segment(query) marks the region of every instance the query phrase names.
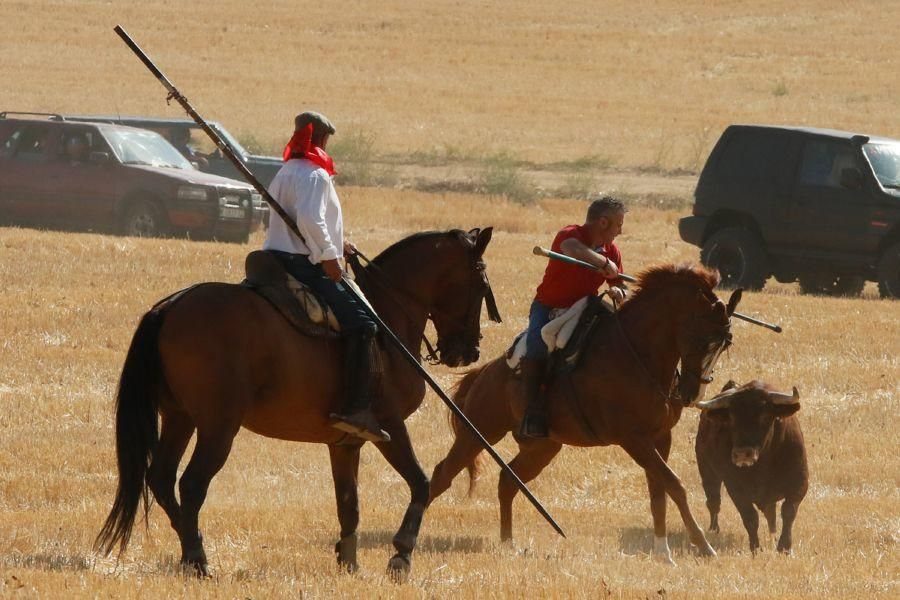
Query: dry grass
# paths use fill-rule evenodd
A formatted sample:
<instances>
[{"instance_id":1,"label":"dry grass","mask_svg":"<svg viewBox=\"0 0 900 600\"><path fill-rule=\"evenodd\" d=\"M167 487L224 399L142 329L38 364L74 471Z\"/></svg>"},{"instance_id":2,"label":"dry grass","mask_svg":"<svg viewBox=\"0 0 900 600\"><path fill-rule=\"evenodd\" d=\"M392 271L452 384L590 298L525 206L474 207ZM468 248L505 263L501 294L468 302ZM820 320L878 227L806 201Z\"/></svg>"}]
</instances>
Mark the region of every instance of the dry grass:
<instances>
[{"instance_id":1,"label":"dry grass","mask_svg":"<svg viewBox=\"0 0 900 600\"><path fill-rule=\"evenodd\" d=\"M284 142L295 114L307 106L327 111L342 131L363 130L375 136L381 152L405 155L451 148L457 154L489 155L505 151L542 164L597 155L621 165L660 169L695 168L723 127L732 122L768 122L836 127L900 137L895 114L898 94L895 24L900 20L900 3L889 1L764 0L752 3L692 1L619 1L571 0L559 11L538 0L516 1L514 11L507 2L372 1L332 4L283 2L264 8L236 0L182 2L65 1L6 0L0 4L0 80L5 84L0 108L57 112L181 115L177 106L165 108L162 88L111 31L116 22L124 25L205 116L219 118L233 133L250 134L272 150Z\"/></svg>"},{"instance_id":2,"label":"dry grass","mask_svg":"<svg viewBox=\"0 0 900 600\"><path fill-rule=\"evenodd\" d=\"M785 558L769 549L751 558L738 515L727 499L723 505L722 534L710 539L721 555L716 561L696 560L687 549L680 520L670 509L669 524L678 568L666 568L649 560L652 531L643 475L620 449L565 450L532 487L570 535L559 539L525 502L517 500L515 545L499 545L495 469L491 466L473 501L465 501L462 480L428 512L410 583L399 588L385 581L383 572L408 494L404 484L371 447L363 449L361 575L350 577L335 572L331 547L338 530L325 447L278 442L241 432L228 463L213 483L201 518L216 579L200 583L177 575L178 542L160 509L152 511L149 532L140 531L121 563L93 556L89 547L109 507L115 486L111 399L124 355L138 317L161 295L198 280L238 281L246 247L0 228L2 342L0 352L0 595L43 597L286 597L375 596L472 598L531 595L539 597L785 597L897 597L900 530L897 414L900 373L900 303L869 299L847 300L801 297L789 285L746 296L741 309L785 325L781 336L738 322L735 346L719 368L719 379L761 377L786 388L797 384L805 400L801 416L810 452L812 486L795 527L795 557ZM579 220L585 204L551 200L529 208L477 198L349 189L342 192L354 238L364 251L372 254L409 232L437 227L494 225L499 229L486 256L505 324L484 326L483 356L495 356L521 326L543 262L529 254L535 242L547 242L555 225ZM697 250L676 240L674 212L634 210L621 240L630 272L657 262L695 259ZM421 461L428 472L449 448L450 437L441 403L431 394L409 423ZM690 410L676 429L672 465L689 487L694 513L705 522L706 515L692 451L697 415ZM454 377L443 367L435 372L446 386ZM514 448L506 439L499 448L508 459Z\"/></svg>"}]
</instances>

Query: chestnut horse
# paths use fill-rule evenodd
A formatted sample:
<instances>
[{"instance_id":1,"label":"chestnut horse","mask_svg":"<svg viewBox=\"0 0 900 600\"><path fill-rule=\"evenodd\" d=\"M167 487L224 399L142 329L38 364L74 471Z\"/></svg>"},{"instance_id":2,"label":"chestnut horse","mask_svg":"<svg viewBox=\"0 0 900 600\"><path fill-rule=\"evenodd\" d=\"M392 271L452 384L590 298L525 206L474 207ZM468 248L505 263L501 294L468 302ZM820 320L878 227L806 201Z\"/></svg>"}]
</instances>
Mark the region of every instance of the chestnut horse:
<instances>
[{"instance_id":1,"label":"chestnut horse","mask_svg":"<svg viewBox=\"0 0 900 600\"><path fill-rule=\"evenodd\" d=\"M606 330L599 330L586 341L578 367L570 374L555 375L547 385L550 437L543 439L516 439L520 452L509 465L525 483L533 479L547 466L565 444L585 447L618 444L645 470L656 539L654 557L672 563L666 535L666 493L670 496L680 511L690 539L703 555L716 555L690 511L684 486L666 462L671 448L671 432L684 408L700 396L721 353L730 342L730 318L740 298L739 291L732 295L727 306L712 293L719 276L702 268L663 266L648 270L639 277L638 289ZM502 356L466 374L455 391L455 402L493 445L510 432L517 432L524 408L523 387ZM468 467L471 487L478 475L480 448L469 433L454 424L455 441L446 458L435 467L431 482L431 501L444 492L462 469ZM517 491L509 477L501 474L498 492L501 511L501 539L512 539L512 503ZM676 368L680 360L682 372L676 383Z\"/></svg>"},{"instance_id":2,"label":"chestnut horse","mask_svg":"<svg viewBox=\"0 0 900 600\"><path fill-rule=\"evenodd\" d=\"M235 284L209 283L192 288L175 300L164 302L145 314L134 336L122 372L117 394L116 437L119 479L115 502L96 543L107 554L118 544L121 552L127 546L142 496L146 520L149 490L166 513L180 540L183 565L202 576L207 575L207 562L197 518L211 481L227 460L234 437L242 426L265 437L328 444L341 531L335 550L341 567L355 571L358 521L357 477L362 441L330 427L327 416L340 405L342 386L340 344L332 339L307 337L294 330L276 309L252 290ZM483 298L492 299L482 257L493 231L488 228L467 233L459 230L415 234L389 247L356 277L379 316L415 355L420 349L427 320L431 318L437 333L440 362L452 367L477 361ZM381 393L372 408L391 441L375 444L390 465L405 479L412 497L393 543L397 551L388 564L390 573L401 578L408 573L429 491L429 482L416 457L404 421L420 406L426 389L422 378L394 347L381 343ZM180 504L175 495L176 470L195 429L197 444L179 483ZM158 434L157 412L161 418L161 430Z\"/></svg>"}]
</instances>

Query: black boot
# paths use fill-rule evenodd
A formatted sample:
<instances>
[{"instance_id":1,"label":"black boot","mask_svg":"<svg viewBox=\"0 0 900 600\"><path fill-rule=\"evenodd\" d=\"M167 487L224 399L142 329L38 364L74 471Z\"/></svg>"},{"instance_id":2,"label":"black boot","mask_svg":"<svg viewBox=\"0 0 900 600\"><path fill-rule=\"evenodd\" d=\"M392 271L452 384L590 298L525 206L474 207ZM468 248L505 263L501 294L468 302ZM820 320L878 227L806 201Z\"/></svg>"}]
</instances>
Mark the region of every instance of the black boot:
<instances>
[{"instance_id":1,"label":"black boot","mask_svg":"<svg viewBox=\"0 0 900 600\"><path fill-rule=\"evenodd\" d=\"M522 358L521 363L521 371L523 383L525 388L526 408L519 432L520 436L526 438L545 438L549 435L543 383L547 360Z\"/></svg>"},{"instance_id":2,"label":"black boot","mask_svg":"<svg viewBox=\"0 0 900 600\"><path fill-rule=\"evenodd\" d=\"M345 390L343 407L339 412L330 414L331 425L340 430L354 435L362 439L375 442L390 442L390 436L381 429L371 409L371 404L375 394L376 380L373 364L375 357L375 343L374 332L364 331L346 337L344 343L344 372Z\"/></svg>"}]
</instances>

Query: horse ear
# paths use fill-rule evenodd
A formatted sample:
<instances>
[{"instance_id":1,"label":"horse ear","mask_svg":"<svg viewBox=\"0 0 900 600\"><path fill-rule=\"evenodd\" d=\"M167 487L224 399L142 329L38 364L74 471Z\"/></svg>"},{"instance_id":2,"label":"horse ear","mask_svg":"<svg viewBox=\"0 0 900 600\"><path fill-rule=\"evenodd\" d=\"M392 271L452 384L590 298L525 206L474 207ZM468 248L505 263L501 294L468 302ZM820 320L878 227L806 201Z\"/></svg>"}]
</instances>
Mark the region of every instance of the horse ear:
<instances>
[{"instance_id":1,"label":"horse ear","mask_svg":"<svg viewBox=\"0 0 900 600\"><path fill-rule=\"evenodd\" d=\"M477 229L472 231L478 231L475 243L475 255L480 259L492 237L492 227L487 227L480 230Z\"/></svg>"}]
</instances>

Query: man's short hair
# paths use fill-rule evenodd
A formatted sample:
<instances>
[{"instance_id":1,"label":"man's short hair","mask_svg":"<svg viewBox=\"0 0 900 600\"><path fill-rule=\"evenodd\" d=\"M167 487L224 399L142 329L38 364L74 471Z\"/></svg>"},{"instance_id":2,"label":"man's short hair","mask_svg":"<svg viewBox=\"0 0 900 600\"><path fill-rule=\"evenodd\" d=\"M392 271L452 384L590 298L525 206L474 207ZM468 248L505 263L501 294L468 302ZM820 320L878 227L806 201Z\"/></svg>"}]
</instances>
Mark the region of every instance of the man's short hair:
<instances>
[{"instance_id":1,"label":"man's short hair","mask_svg":"<svg viewBox=\"0 0 900 600\"><path fill-rule=\"evenodd\" d=\"M586 219L587 222L593 222L602 217L608 217L618 212L628 212L625 204L620 200L612 196L606 195L594 199L588 207Z\"/></svg>"}]
</instances>

